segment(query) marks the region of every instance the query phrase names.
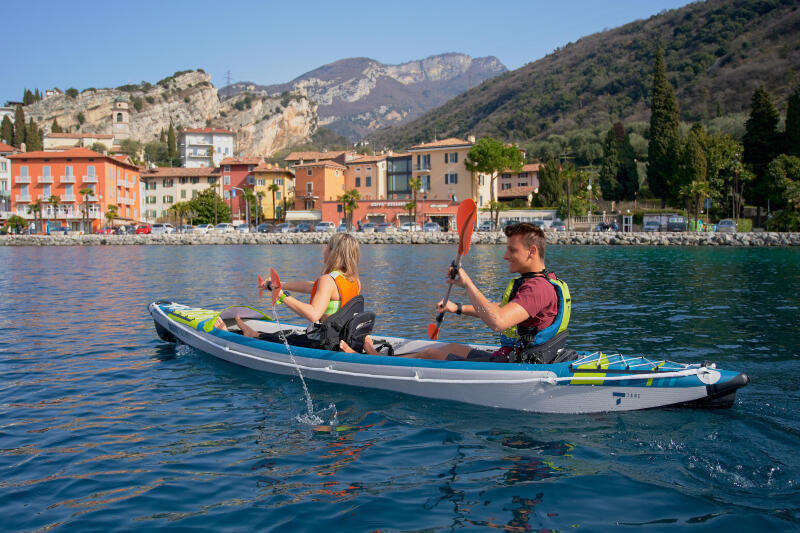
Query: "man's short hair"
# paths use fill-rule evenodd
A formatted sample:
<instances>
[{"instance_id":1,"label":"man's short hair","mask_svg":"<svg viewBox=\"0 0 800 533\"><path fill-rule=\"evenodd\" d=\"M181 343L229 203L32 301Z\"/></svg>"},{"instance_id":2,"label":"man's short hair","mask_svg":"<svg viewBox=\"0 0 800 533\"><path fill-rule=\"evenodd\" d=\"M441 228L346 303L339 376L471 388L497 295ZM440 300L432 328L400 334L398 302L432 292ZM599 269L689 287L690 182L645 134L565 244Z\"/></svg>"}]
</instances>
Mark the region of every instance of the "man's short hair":
<instances>
[{"instance_id":1,"label":"man's short hair","mask_svg":"<svg viewBox=\"0 0 800 533\"><path fill-rule=\"evenodd\" d=\"M538 226L528 223L517 223L506 226L503 231L508 238L515 235L520 235L524 245L529 248L534 245L537 248L540 259L544 260L545 254L546 237L544 231Z\"/></svg>"}]
</instances>

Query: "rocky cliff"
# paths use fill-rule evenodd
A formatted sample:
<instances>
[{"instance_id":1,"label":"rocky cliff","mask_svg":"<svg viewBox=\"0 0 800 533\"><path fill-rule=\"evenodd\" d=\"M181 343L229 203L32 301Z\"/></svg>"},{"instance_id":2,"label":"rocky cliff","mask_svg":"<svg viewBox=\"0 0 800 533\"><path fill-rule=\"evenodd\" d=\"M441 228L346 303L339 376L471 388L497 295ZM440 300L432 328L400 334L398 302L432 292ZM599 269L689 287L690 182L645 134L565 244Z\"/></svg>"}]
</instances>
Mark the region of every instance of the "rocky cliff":
<instances>
[{"instance_id":1,"label":"rocky cliff","mask_svg":"<svg viewBox=\"0 0 800 533\"><path fill-rule=\"evenodd\" d=\"M225 87L219 91L223 99L244 93L259 95L279 95L287 91L301 92L319 105L320 124L354 140L362 137L368 132L381 126L400 124L442 104L473 86L507 71L505 67L496 57L474 58L464 54L449 53L396 65L386 65L369 58L349 58L332 63L309 72L286 84L263 86L248 82L242 82Z\"/></svg>"},{"instance_id":2,"label":"rocky cliff","mask_svg":"<svg viewBox=\"0 0 800 533\"><path fill-rule=\"evenodd\" d=\"M113 89L86 89L73 98L67 95L53 96L25 107L26 117L32 117L48 133L55 118L61 127L73 131L110 134L112 125L111 119L114 103L119 97L128 102L130 117L130 138L143 143L158 139L162 129L167 130L171 121L176 127L195 128L210 125L229 128L236 133L236 153L266 156L309 137L317 126L316 108L304 96L268 97L243 101L245 97L231 99L221 104L216 88L210 83L210 76L202 71L190 71L175 74L154 84L127 85Z\"/></svg>"}]
</instances>

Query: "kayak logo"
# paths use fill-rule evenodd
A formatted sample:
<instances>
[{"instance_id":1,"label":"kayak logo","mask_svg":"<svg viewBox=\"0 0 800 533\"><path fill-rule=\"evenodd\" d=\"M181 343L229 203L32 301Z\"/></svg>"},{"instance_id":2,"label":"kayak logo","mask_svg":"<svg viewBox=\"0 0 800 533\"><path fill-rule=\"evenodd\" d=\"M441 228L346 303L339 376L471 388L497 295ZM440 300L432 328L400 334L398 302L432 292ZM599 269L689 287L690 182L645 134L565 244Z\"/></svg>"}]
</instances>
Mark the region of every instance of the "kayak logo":
<instances>
[{"instance_id":1,"label":"kayak logo","mask_svg":"<svg viewBox=\"0 0 800 533\"><path fill-rule=\"evenodd\" d=\"M614 392L613 391L612 396L616 398L616 403L615 401L616 406L621 404L621 400L626 396L625 393Z\"/></svg>"}]
</instances>

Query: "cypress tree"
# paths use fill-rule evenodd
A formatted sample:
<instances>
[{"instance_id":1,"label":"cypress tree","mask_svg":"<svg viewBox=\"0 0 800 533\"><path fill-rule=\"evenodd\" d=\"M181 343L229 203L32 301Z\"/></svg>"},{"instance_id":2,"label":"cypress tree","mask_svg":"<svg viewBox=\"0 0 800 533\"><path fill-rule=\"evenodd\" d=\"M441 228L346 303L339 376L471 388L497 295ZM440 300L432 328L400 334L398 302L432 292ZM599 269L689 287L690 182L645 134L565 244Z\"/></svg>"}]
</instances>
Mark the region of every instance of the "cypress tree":
<instances>
[{"instance_id":1,"label":"cypress tree","mask_svg":"<svg viewBox=\"0 0 800 533\"><path fill-rule=\"evenodd\" d=\"M767 202L771 199L769 191L774 189L768 181L767 172L768 165L780 152L780 145L781 137L777 130L779 116L766 89L762 85L752 95L750 116L746 122L746 131L743 137L743 162L751 164L755 177L754 183L751 188L751 201L758 207L757 216L757 225L760 225L760 218L761 208L767 206Z\"/></svg>"},{"instance_id":2,"label":"cypress tree","mask_svg":"<svg viewBox=\"0 0 800 533\"><path fill-rule=\"evenodd\" d=\"M177 151L175 136L175 134L172 122L170 123L167 136L168 136L167 144L168 146L168 155L170 160L173 160L175 158Z\"/></svg>"},{"instance_id":3,"label":"cypress tree","mask_svg":"<svg viewBox=\"0 0 800 533\"><path fill-rule=\"evenodd\" d=\"M662 198L662 206L669 193L669 182L674 170L678 140L678 107L674 92L666 77L663 51L659 47L656 54L656 62L654 70L650 125L650 140L648 148L648 181L651 191L658 197Z\"/></svg>"},{"instance_id":4,"label":"cypress tree","mask_svg":"<svg viewBox=\"0 0 800 533\"><path fill-rule=\"evenodd\" d=\"M619 199L620 185L617 180L617 176L620 166L618 147L613 127L607 132L603 148L603 162L598 179L603 199L609 201L616 201Z\"/></svg>"},{"instance_id":5,"label":"cypress tree","mask_svg":"<svg viewBox=\"0 0 800 533\"><path fill-rule=\"evenodd\" d=\"M7 115L2 118L2 123L0 126L0 140L5 143L9 145L13 145L14 135L13 124Z\"/></svg>"},{"instance_id":6,"label":"cypress tree","mask_svg":"<svg viewBox=\"0 0 800 533\"><path fill-rule=\"evenodd\" d=\"M54 119L51 125L51 133L62 133L63 131L59 124L57 122L57 118L54 118Z\"/></svg>"},{"instance_id":7,"label":"cypress tree","mask_svg":"<svg viewBox=\"0 0 800 533\"><path fill-rule=\"evenodd\" d=\"M34 97L33 93L29 90L25 88L22 101L24 106L25 105L29 105L33 103L34 101Z\"/></svg>"},{"instance_id":8,"label":"cypress tree","mask_svg":"<svg viewBox=\"0 0 800 533\"><path fill-rule=\"evenodd\" d=\"M13 144L16 148L20 148L25 141L26 129L24 112L21 105L17 105L15 112L14 131L14 135Z\"/></svg>"},{"instance_id":9,"label":"cypress tree","mask_svg":"<svg viewBox=\"0 0 800 533\"><path fill-rule=\"evenodd\" d=\"M599 179L603 199L611 201L630 200L634 199L639 186L634 150L630 142L630 135L626 133L622 124L618 122L608 131L604 144L604 157Z\"/></svg>"},{"instance_id":10,"label":"cypress tree","mask_svg":"<svg viewBox=\"0 0 800 533\"><path fill-rule=\"evenodd\" d=\"M793 156L800 157L800 86L789 97L788 107L785 124L785 149L787 154Z\"/></svg>"},{"instance_id":11,"label":"cypress tree","mask_svg":"<svg viewBox=\"0 0 800 533\"><path fill-rule=\"evenodd\" d=\"M159 137L160 142L166 144L166 134L163 128L162 127L160 134L160 139Z\"/></svg>"},{"instance_id":12,"label":"cypress tree","mask_svg":"<svg viewBox=\"0 0 800 533\"><path fill-rule=\"evenodd\" d=\"M38 151L42 150L42 141L40 131L32 117L27 125L26 132L26 151Z\"/></svg>"}]
</instances>

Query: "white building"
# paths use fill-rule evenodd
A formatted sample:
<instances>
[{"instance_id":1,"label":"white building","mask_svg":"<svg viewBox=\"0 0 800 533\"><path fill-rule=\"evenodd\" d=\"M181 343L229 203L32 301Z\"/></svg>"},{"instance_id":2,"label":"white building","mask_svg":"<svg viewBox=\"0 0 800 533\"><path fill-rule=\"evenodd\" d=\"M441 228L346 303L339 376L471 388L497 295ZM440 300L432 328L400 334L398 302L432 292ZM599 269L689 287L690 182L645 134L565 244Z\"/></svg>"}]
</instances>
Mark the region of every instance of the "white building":
<instances>
[{"instance_id":1,"label":"white building","mask_svg":"<svg viewBox=\"0 0 800 533\"><path fill-rule=\"evenodd\" d=\"M234 133L230 130L210 128L196 128L194 129L187 129L182 132L179 139L178 148L184 167L188 168L211 167L218 167L222 159L233 156L234 142Z\"/></svg>"},{"instance_id":2,"label":"white building","mask_svg":"<svg viewBox=\"0 0 800 533\"><path fill-rule=\"evenodd\" d=\"M5 156L19 151L15 148L0 142L0 218L6 219L10 210L11 170L10 160L5 157Z\"/></svg>"},{"instance_id":3,"label":"white building","mask_svg":"<svg viewBox=\"0 0 800 533\"><path fill-rule=\"evenodd\" d=\"M189 201L195 198L202 192L210 187L214 187L220 196L222 191L219 171L217 167L194 168L156 168L142 171L140 175L143 188L141 195L142 203L141 208L142 220L150 223L168 219L170 215L169 209L176 203Z\"/></svg>"}]
</instances>

